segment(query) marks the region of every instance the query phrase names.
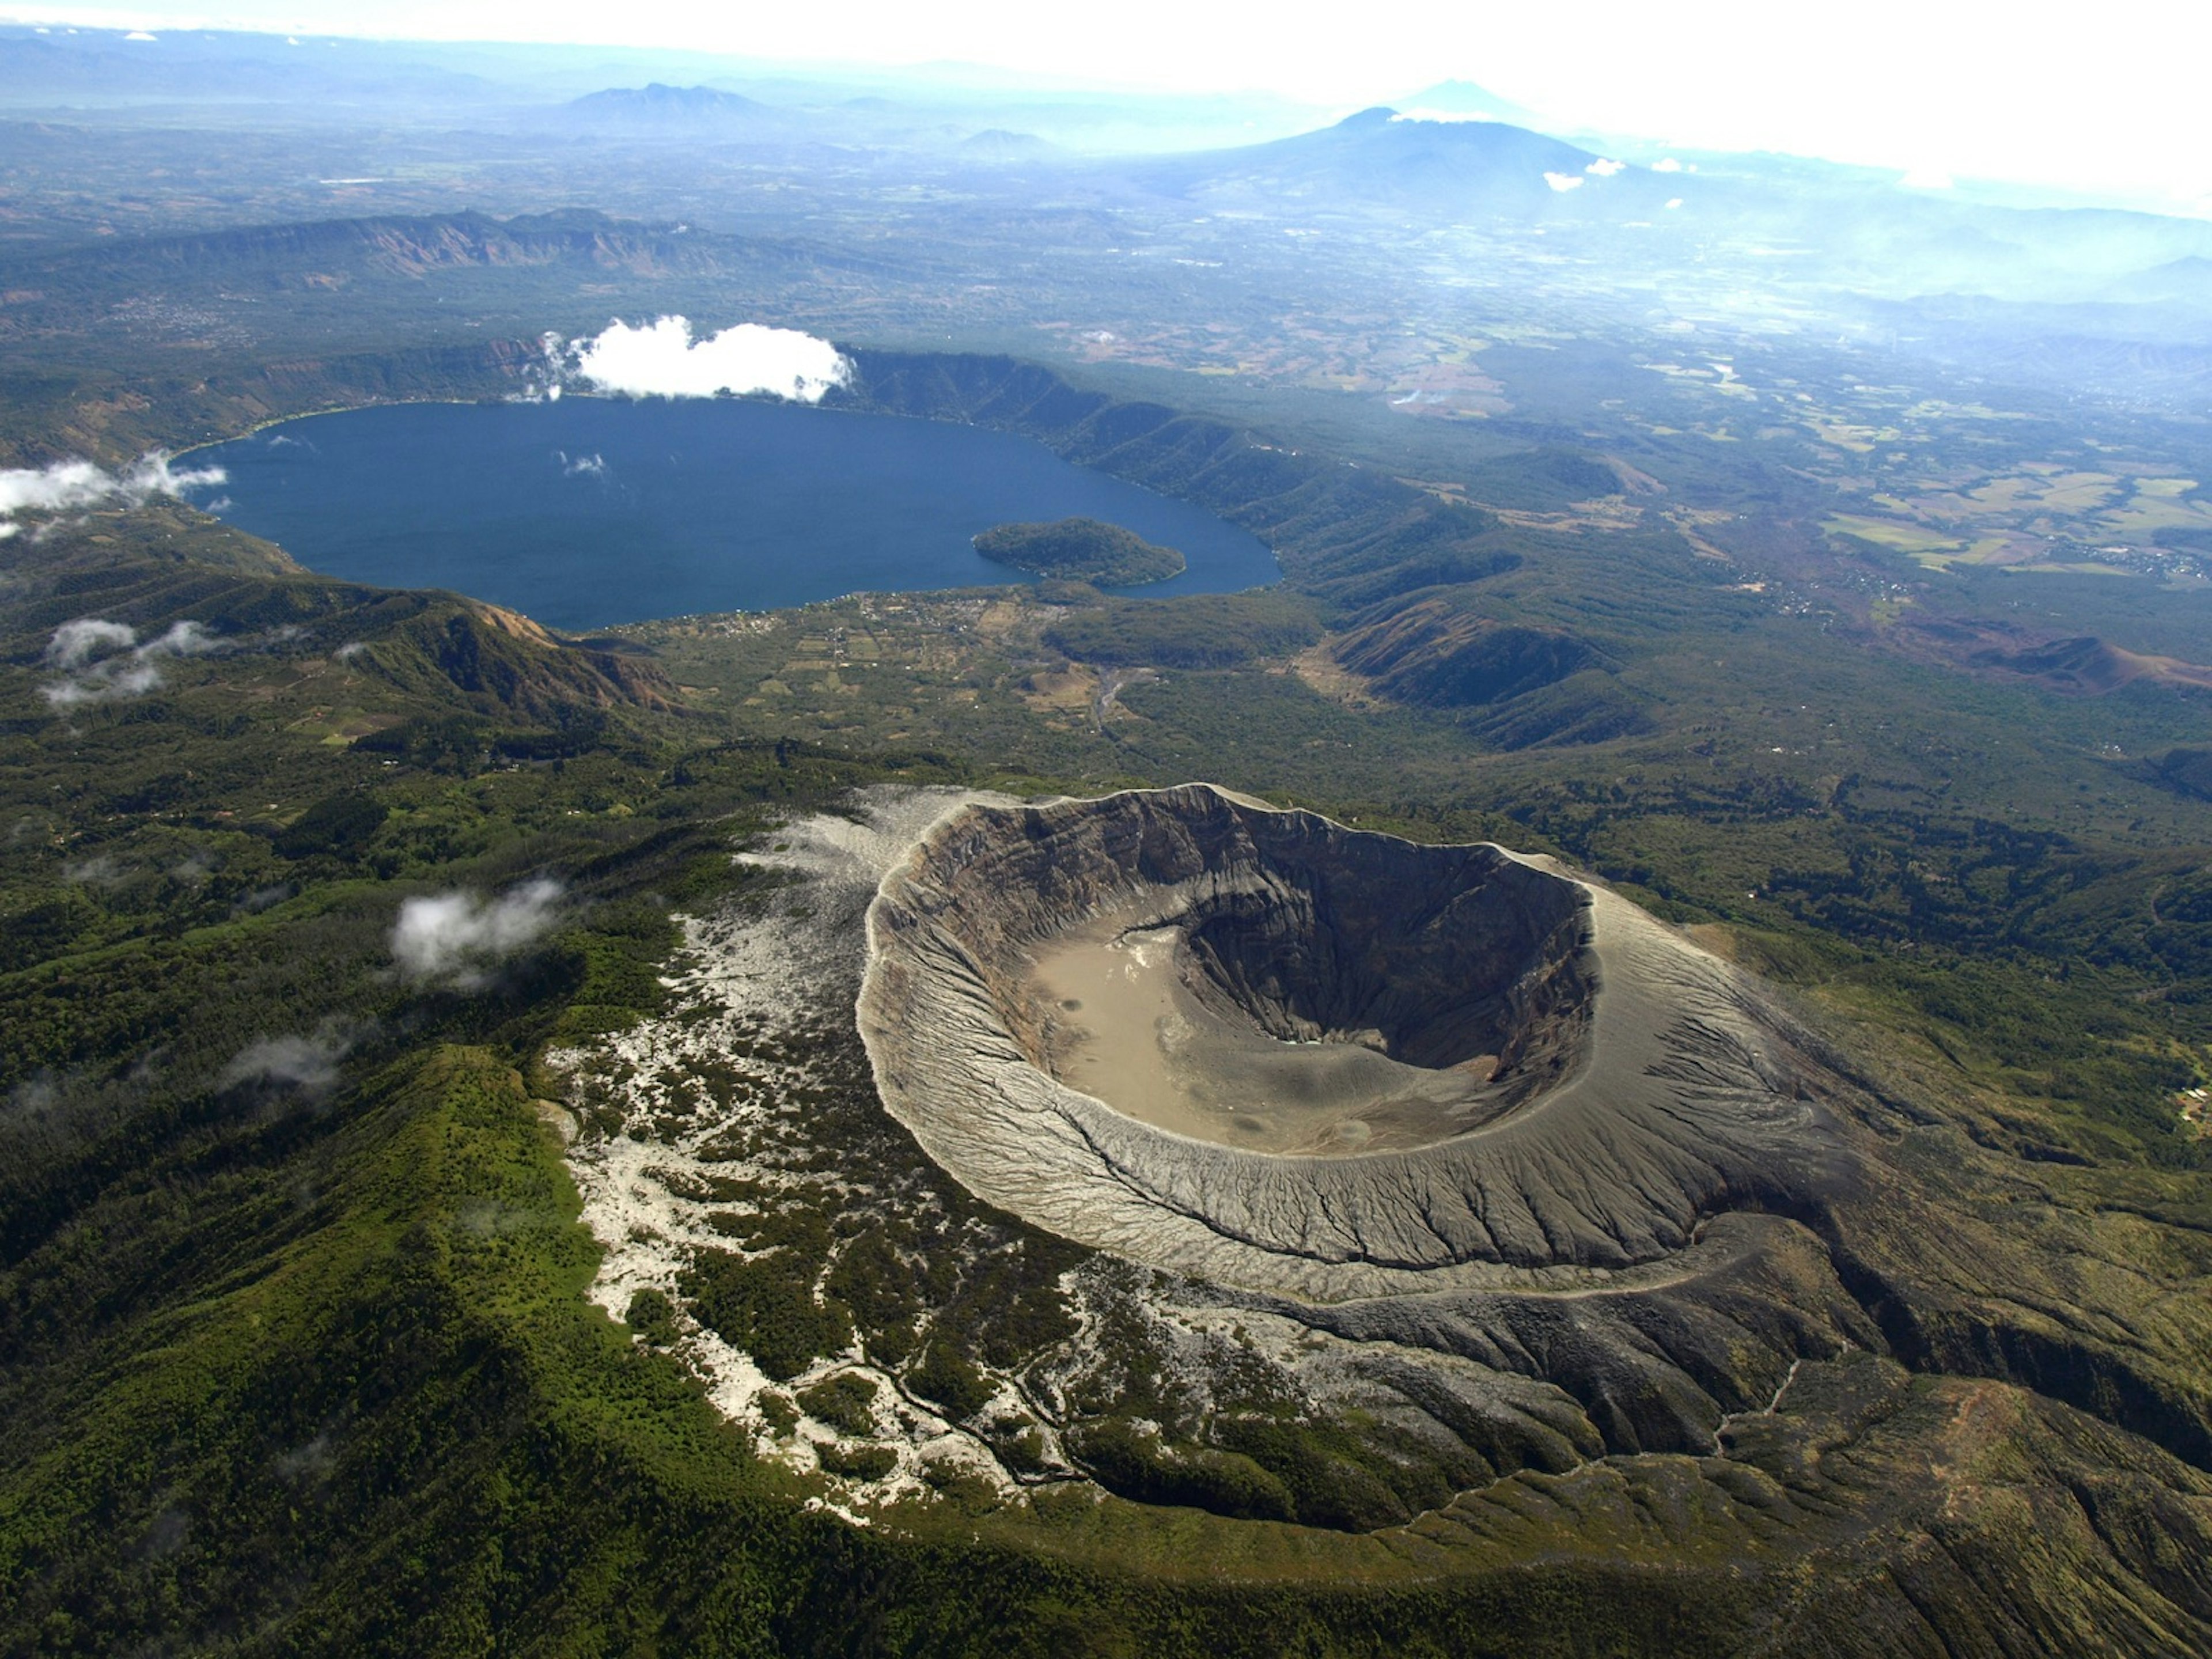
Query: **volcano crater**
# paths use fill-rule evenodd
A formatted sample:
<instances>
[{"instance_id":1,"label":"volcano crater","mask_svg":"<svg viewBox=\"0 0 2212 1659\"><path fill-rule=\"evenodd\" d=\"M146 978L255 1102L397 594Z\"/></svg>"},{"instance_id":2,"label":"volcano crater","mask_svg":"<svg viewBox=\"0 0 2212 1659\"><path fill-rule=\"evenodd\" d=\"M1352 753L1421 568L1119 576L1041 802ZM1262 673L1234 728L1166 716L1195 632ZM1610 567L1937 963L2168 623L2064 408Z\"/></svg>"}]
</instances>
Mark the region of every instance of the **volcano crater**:
<instances>
[{"instance_id":1,"label":"volcano crater","mask_svg":"<svg viewBox=\"0 0 2212 1659\"><path fill-rule=\"evenodd\" d=\"M1282 1156L1336 1157L1435 1144L1501 1117L1565 1076L1584 1053L1594 988L1587 905L1576 885L1485 847L1419 847L1375 836L1341 840L1322 819L1273 813L1152 830L1132 847L1099 849L1122 857L1137 890L1102 894L1081 919L984 968L995 1013L1038 1070L1136 1120L1201 1140Z\"/></svg>"},{"instance_id":2,"label":"volcano crater","mask_svg":"<svg viewBox=\"0 0 2212 1659\"><path fill-rule=\"evenodd\" d=\"M1687 1248L1703 1215L1773 1201L1792 1206L1821 1150L1817 1071L1747 981L1629 903L1549 864L1488 845L1426 846L1188 785L1040 805L970 804L941 821L884 876L868 915L869 960L857 1011L884 1104L970 1190L1063 1236L1214 1279L1325 1297L1382 1293L1647 1270Z\"/></svg>"}]
</instances>

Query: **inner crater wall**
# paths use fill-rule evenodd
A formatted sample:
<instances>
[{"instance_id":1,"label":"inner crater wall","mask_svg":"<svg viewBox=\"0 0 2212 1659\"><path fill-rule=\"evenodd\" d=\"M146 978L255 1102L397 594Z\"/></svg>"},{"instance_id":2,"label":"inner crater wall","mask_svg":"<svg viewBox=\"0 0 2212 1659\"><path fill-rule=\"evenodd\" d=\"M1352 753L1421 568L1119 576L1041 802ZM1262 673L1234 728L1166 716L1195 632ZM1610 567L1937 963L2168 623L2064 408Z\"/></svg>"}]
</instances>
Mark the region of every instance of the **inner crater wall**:
<instances>
[{"instance_id":1,"label":"inner crater wall","mask_svg":"<svg viewBox=\"0 0 2212 1659\"><path fill-rule=\"evenodd\" d=\"M1483 845L1429 847L1373 835L1352 835L1315 815L1256 808L1212 790L1127 793L1070 808L1023 809L1018 835L989 826L931 860L930 921L966 945L999 1018L1036 1065L1049 1065L1030 969L1041 946L1103 916L1125 933L1171 927L1182 937L1189 984L1199 1000L1283 1042L1364 1042L1413 1066L1443 1069L1490 1057L1498 1080L1518 1079L1522 1094L1565 1073L1583 1045L1593 988L1586 889Z\"/></svg>"}]
</instances>

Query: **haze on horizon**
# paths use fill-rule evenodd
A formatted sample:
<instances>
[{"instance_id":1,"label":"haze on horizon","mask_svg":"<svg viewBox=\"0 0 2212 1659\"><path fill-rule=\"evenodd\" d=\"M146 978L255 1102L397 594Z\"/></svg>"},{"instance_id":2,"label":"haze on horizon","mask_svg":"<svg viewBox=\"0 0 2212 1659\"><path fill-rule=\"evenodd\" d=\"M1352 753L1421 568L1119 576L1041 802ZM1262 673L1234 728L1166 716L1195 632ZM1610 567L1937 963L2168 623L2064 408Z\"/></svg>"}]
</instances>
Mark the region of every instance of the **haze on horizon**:
<instances>
[{"instance_id":1,"label":"haze on horizon","mask_svg":"<svg viewBox=\"0 0 2212 1659\"><path fill-rule=\"evenodd\" d=\"M1780 9L1751 0L1691 0L1670 8L1592 0L1567 20L1550 8L1490 6L1444 16L1414 0L1284 7L1262 17L1243 7L1127 0L1107 15L994 0L920 9L879 0L733 14L696 0L644 0L617 13L578 0L391 0L370 13L331 0L145 0L124 7L47 3L9 9L13 21L146 30L206 27L404 40L562 44L690 51L808 70L957 66L1038 81L1043 89L1271 94L1314 107L1318 118L1378 102L1401 104L1441 81L1462 78L1525 107L1547 129L1708 150L1768 150L1899 169L1938 189L1953 178L2030 184L2169 212L2212 216L2212 166L2193 128L2195 61L2169 5L2115 0L2092 27L2039 27L1964 0L1874 0L1850 9Z\"/></svg>"}]
</instances>

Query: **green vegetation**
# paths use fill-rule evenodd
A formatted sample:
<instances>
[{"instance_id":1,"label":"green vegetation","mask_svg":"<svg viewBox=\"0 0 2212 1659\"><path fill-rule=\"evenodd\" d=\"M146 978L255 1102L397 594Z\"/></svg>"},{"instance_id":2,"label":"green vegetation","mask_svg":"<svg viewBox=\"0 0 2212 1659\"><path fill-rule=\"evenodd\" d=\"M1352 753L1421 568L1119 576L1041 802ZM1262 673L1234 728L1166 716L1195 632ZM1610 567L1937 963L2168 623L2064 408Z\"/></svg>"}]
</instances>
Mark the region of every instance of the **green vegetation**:
<instances>
[{"instance_id":1,"label":"green vegetation","mask_svg":"<svg viewBox=\"0 0 2212 1659\"><path fill-rule=\"evenodd\" d=\"M633 1293L625 1315L625 1322L645 1342L653 1346L668 1346L678 1337L674 1306L662 1291L645 1287Z\"/></svg>"},{"instance_id":2,"label":"green vegetation","mask_svg":"<svg viewBox=\"0 0 2212 1659\"><path fill-rule=\"evenodd\" d=\"M896 1455L887 1447L871 1445L864 1446L831 1446L820 1449L817 1454L824 1470L830 1474L863 1481L878 1480L890 1474L896 1465Z\"/></svg>"},{"instance_id":3,"label":"green vegetation","mask_svg":"<svg viewBox=\"0 0 2212 1659\"><path fill-rule=\"evenodd\" d=\"M974 545L981 556L1043 577L1109 586L1130 586L1163 580L1182 573L1187 564L1180 551L1151 544L1120 526L1086 518L1073 518L1046 523L1014 523L998 526L975 537Z\"/></svg>"},{"instance_id":4,"label":"green vegetation","mask_svg":"<svg viewBox=\"0 0 2212 1659\"><path fill-rule=\"evenodd\" d=\"M1294 1516L1294 1505L1284 1486L1253 1460L1238 1453L1166 1443L1156 1434L1125 1420L1109 1418L1086 1427L1075 1447L1085 1467L1107 1489L1143 1503L1195 1507L1233 1519L1288 1521Z\"/></svg>"},{"instance_id":5,"label":"green vegetation","mask_svg":"<svg viewBox=\"0 0 2212 1659\"><path fill-rule=\"evenodd\" d=\"M828 1228L819 1217L806 1212L791 1231L801 1236L750 1259L731 1252L702 1251L680 1286L701 1322L753 1357L766 1375L780 1382L795 1377L816 1358L840 1353L853 1339L850 1315L839 1304L817 1300L814 1289L825 1265Z\"/></svg>"},{"instance_id":6,"label":"green vegetation","mask_svg":"<svg viewBox=\"0 0 2212 1659\"><path fill-rule=\"evenodd\" d=\"M945 1342L933 1343L904 1379L909 1387L923 1397L940 1406L955 1419L973 1418L992 1398L993 1389L980 1370Z\"/></svg>"},{"instance_id":7,"label":"green vegetation","mask_svg":"<svg viewBox=\"0 0 2212 1659\"><path fill-rule=\"evenodd\" d=\"M437 74L425 113L297 83L315 117L280 129L179 100L16 124L1 282L0 465L132 461L325 406L514 396L545 371L538 339L629 316L782 321L848 343L859 372L835 404L993 425L1232 519L1281 550L1285 590L1173 605L1107 601L1078 582L655 625L610 641L552 641L454 597L351 589L162 502L45 520L0 548L0 1650L27 1653L1560 1654L2201 1651L2212 1645L2206 1116L2212 1066L2212 776L2201 666L2212 663L2201 352L2170 349L2127 282L2095 313L1910 297L2001 242L2008 284L2185 235L2175 221L1943 208L1878 222L1816 206L1741 236L1576 219L1608 185L1561 198L1549 232L1439 203L1152 161L1042 193L963 176L939 146L905 173L877 139L909 112L842 107L834 166L804 145L590 143L453 118L467 83ZM1368 1408L1384 1344L1341 1342L1342 1395L1295 1401L1265 1387L1266 1330L1170 1342L1142 1314L1157 1287L975 1203L882 1116L849 1030L782 1036L807 1073L709 1153L715 1245L605 1319L555 1127L586 1157L627 1124L634 1077L547 1058L697 1018L675 912L751 914L773 882L728 857L780 816L899 781L1087 790L1194 775L1423 839L1488 838L1568 858L1774 981L1866 1071L1879 1181L1835 1206L1756 1218L1800 1250L1723 1269L1729 1297L1790 1278L1771 1335L1806 1363L1744 1385L1732 1419L1657 1454L1634 1440L1658 1383L1639 1372L1572 1394L1555 1379L1612 1304L1722 1394L1742 1362L1631 1294L1575 1297L1486 1353L1541 1397L1476 1419ZM891 1455L857 1438L809 1452L799 1414L863 1435L856 1366L887 1378L874 1402L933 1401L1025 1483L1010 1491L924 1461L938 1494L841 1522ZM549 880L562 896L526 944L447 972L400 973L392 931L407 899L512 896ZM208 627L222 651L158 660L159 690L53 704L52 630L80 618ZM770 1444L718 1415L668 1343L696 1321L750 1340L793 1382L754 1399ZM675 1081L666 1114L737 1115L740 1031ZM1802 1296L1831 1272L1848 1282L1855 1349L1830 1354ZM1080 385L1012 358L941 355L948 339L1064 363Z\"/></svg>"},{"instance_id":8,"label":"green vegetation","mask_svg":"<svg viewBox=\"0 0 2212 1659\"><path fill-rule=\"evenodd\" d=\"M822 1382L799 1391L795 1398L805 1413L848 1435L866 1435L874 1427L872 1407L878 1390L875 1383L865 1376L850 1372L836 1375Z\"/></svg>"},{"instance_id":9,"label":"green vegetation","mask_svg":"<svg viewBox=\"0 0 2212 1659\"><path fill-rule=\"evenodd\" d=\"M1109 665L1140 665L1192 669L1221 669L1265 657L1285 655L1314 642L1321 635L1311 605L1295 596L1269 591L1230 596L1193 596L1177 600L1127 600L1069 611L1045 631L1045 643L1083 661Z\"/></svg>"},{"instance_id":10,"label":"green vegetation","mask_svg":"<svg viewBox=\"0 0 2212 1659\"><path fill-rule=\"evenodd\" d=\"M1505 702L1592 670L1618 671L1602 653L1564 629L1505 624L1480 615L1480 605L1455 596L1417 600L1346 633L1333 653L1344 668L1367 679L1377 694L1393 700L1431 708L1462 708ZM1596 741L1624 733L1615 730L1577 737L1580 741Z\"/></svg>"}]
</instances>

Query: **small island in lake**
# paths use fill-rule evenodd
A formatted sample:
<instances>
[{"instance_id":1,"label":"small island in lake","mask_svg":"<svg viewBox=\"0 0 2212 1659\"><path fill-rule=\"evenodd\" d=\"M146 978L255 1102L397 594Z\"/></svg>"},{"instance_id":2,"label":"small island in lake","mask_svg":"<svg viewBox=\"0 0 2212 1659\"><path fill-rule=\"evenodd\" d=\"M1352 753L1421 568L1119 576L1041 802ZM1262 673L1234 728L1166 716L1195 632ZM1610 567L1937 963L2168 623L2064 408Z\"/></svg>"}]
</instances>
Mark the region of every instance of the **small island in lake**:
<instances>
[{"instance_id":1,"label":"small island in lake","mask_svg":"<svg viewBox=\"0 0 2212 1659\"><path fill-rule=\"evenodd\" d=\"M1085 581L1104 586L1127 586L1167 580L1182 573L1187 563L1181 551L1148 543L1124 528L1095 520L1078 517L1049 522L1012 523L994 526L973 538L975 549L983 557L1045 577Z\"/></svg>"}]
</instances>

